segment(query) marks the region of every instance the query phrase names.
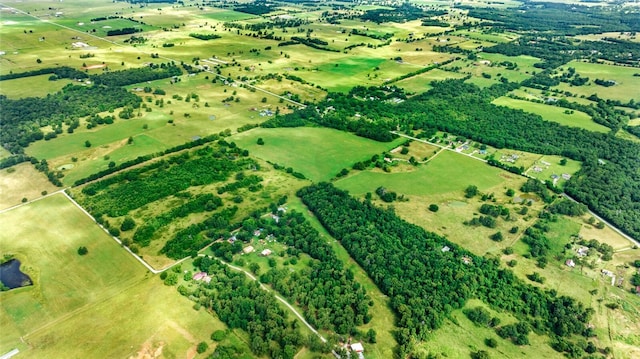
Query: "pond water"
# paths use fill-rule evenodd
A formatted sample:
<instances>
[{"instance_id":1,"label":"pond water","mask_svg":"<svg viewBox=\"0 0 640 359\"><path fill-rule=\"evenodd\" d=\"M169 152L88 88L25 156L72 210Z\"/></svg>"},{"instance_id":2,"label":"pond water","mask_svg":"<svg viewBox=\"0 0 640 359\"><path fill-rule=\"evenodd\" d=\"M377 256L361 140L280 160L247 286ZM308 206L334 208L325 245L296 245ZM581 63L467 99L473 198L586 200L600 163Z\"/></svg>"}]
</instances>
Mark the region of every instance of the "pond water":
<instances>
[{"instance_id":1,"label":"pond water","mask_svg":"<svg viewBox=\"0 0 640 359\"><path fill-rule=\"evenodd\" d=\"M6 288L12 289L32 285L32 281L30 277L24 273L20 271L20 261L16 259L12 259L0 265L0 281Z\"/></svg>"}]
</instances>

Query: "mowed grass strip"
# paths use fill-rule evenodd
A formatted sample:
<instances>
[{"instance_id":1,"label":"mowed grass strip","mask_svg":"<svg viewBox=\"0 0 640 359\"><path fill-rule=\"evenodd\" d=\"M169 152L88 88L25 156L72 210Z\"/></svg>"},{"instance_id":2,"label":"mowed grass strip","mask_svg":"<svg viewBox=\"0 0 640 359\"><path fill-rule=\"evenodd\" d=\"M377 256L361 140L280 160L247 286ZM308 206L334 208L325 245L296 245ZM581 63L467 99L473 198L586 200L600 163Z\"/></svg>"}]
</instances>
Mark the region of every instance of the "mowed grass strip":
<instances>
[{"instance_id":1,"label":"mowed grass strip","mask_svg":"<svg viewBox=\"0 0 640 359\"><path fill-rule=\"evenodd\" d=\"M515 99L503 96L491 102L496 105L509 107L540 115L544 120L558 123L565 126L582 128L591 131L605 133L610 131L610 129L593 121L590 116L583 112L575 110L571 113L565 113L566 109L550 105L532 102L524 100Z\"/></svg>"},{"instance_id":2,"label":"mowed grass strip","mask_svg":"<svg viewBox=\"0 0 640 359\"><path fill-rule=\"evenodd\" d=\"M306 177L314 181L324 181L335 177L341 169L350 167L356 162L366 160L374 155L398 146L404 140L400 139L388 143L378 142L333 129L304 127L302 128L281 128L271 129L259 128L235 135L230 139L236 142L238 146L249 151L254 156L287 167L292 167L295 171L303 173ZM263 138L264 145L257 145L257 138Z\"/></svg>"}]
</instances>

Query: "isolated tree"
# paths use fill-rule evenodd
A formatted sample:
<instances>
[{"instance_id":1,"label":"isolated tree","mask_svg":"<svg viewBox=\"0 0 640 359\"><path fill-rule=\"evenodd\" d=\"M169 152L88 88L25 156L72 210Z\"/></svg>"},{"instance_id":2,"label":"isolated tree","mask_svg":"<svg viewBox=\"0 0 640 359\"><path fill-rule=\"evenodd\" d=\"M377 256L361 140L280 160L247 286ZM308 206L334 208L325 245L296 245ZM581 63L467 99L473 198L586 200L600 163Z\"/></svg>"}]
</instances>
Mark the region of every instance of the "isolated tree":
<instances>
[{"instance_id":1,"label":"isolated tree","mask_svg":"<svg viewBox=\"0 0 640 359\"><path fill-rule=\"evenodd\" d=\"M77 249L77 253L82 256L88 254L88 249L84 246L82 246Z\"/></svg>"},{"instance_id":2,"label":"isolated tree","mask_svg":"<svg viewBox=\"0 0 640 359\"><path fill-rule=\"evenodd\" d=\"M439 206L436 204L430 204L428 208L431 212L437 212L439 210Z\"/></svg>"},{"instance_id":3,"label":"isolated tree","mask_svg":"<svg viewBox=\"0 0 640 359\"><path fill-rule=\"evenodd\" d=\"M257 144L260 145L264 145L264 141L263 138L258 138L257 140Z\"/></svg>"},{"instance_id":4,"label":"isolated tree","mask_svg":"<svg viewBox=\"0 0 640 359\"><path fill-rule=\"evenodd\" d=\"M121 231L127 231L132 229L135 228L136 224L134 220L130 217L127 216L123 221L120 228Z\"/></svg>"},{"instance_id":5,"label":"isolated tree","mask_svg":"<svg viewBox=\"0 0 640 359\"><path fill-rule=\"evenodd\" d=\"M467 198L471 198L478 194L478 190L477 186L473 185L469 185L465 190L465 197Z\"/></svg>"}]
</instances>

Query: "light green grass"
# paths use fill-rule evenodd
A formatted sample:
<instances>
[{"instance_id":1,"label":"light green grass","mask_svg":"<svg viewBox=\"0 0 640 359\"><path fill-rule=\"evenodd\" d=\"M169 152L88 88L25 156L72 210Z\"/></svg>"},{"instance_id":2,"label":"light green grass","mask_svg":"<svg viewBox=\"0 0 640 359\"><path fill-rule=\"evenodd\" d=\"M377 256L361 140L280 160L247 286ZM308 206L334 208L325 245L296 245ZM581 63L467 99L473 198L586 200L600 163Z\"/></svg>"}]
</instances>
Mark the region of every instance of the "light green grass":
<instances>
[{"instance_id":1,"label":"light green grass","mask_svg":"<svg viewBox=\"0 0 640 359\"><path fill-rule=\"evenodd\" d=\"M549 121L556 122L562 125L566 126L582 128L591 131L605 133L609 132L610 129L602 125L595 123L586 113L576 110L571 113L566 113L566 109L550 105L515 99L504 96L491 101L496 105L509 107L540 115L544 120Z\"/></svg>"},{"instance_id":2,"label":"light green grass","mask_svg":"<svg viewBox=\"0 0 640 359\"><path fill-rule=\"evenodd\" d=\"M46 176L42 173L36 170L34 166L30 163L22 163L0 171L0 193L3 193L0 197L0 208L6 208L20 204L23 199L32 200L42 197L42 193L51 193L59 189L49 182Z\"/></svg>"},{"instance_id":3,"label":"light green grass","mask_svg":"<svg viewBox=\"0 0 640 359\"><path fill-rule=\"evenodd\" d=\"M0 317L4 334L0 340L0 352L6 352L17 346L29 358L78 357L130 357L146 345L159 345L164 342L163 352L166 357L183 357L200 341L207 341L212 331L226 327L206 311L197 312L192 309L192 302L178 294L174 287L167 287L121 248L82 212L60 194L0 215L4 228L0 235L0 247L4 253L14 253L23 263L23 268L31 277L36 285L1 294ZM90 253L81 257L75 252L79 246L86 246ZM55 226L43 222L40 218L48 218Z\"/></svg>"},{"instance_id":4,"label":"light green grass","mask_svg":"<svg viewBox=\"0 0 640 359\"><path fill-rule=\"evenodd\" d=\"M52 75L40 75L30 77L10 80L0 81L0 94L7 96L9 98L14 99L28 97L45 97L47 94L56 92L62 89L66 85L73 82L65 79L54 81L49 81L48 78Z\"/></svg>"},{"instance_id":5,"label":"light green grass","mask_svg":"<svg viewBox=\"0 0 640 359\"><path fill-rule=\"evenodd\" d=\"M402 194L423 196L447 193L458 191L462 194L467 186L473 184L482 190L496 185L503 181L500 176L501 171L484 163L450 151L444 151L426 164L418 166L411 172L386 173L379 171L368 171L356 172L352 175L336 182L337 186L350 192L355 195L361 195L367 192L374 192L378 186L383 186L389 190ZM470 172L473 176L469 177Z\"/></svg>"},{"instance_id":6,"label":"light green grass","mask_svg":"<svg viewBox=\"0 0 640 359\"><path fill-rule=\"evenodd\" d=\"M431 87L431 82L436 81L440 81L448 79L458 79L464 77L464 75L457 73L438 69L434 69L425 73L402 80L393 84L402 88L406 91L416 93L420 93L428 91Z\"/></svg>"},{"instance_id":7,"label":"light green grass","mask_svg":"<svg viewBox=\"0 0 640 359\"><path fill-rule=\"evenodd\" d=\"M579 95L589 96L596 93L600 98L616 100L627 102L633 98L636 102L640 101L640 92L637 91L640 87L640 77L632 76L639 71L637 68L617 66L604 64L597 64L577 61L573 61L564 66L575 68L577 73L582 77L588 77L590 80L589 84L576 87L563 83L555 87L562 91L567 91ZM612 80L616 82L615 86L605 87L597 85L593 82L595 79Z\"/></svg>"},{"instance_id":8,"label":"light green grass","mask_svg":"<svg viewBox=\"0 0 640 359\"><path fill-rule=\"evenodd\" d=\"M286 167L291 167L296 171L303 173L306 177L314 181L322 181L332 179L342 168L349 168L356 162L368 159L373 155L397 146L403 140L397 140L391 143L383 143L359 137L345 132L324 128L305 128L285 128L269 129L259 128L235 135L231 138L242 148L248 149L252 155ZM261 146L256 144L257 138L263 138L265 144Z\"/></svg>"}]
</instances>

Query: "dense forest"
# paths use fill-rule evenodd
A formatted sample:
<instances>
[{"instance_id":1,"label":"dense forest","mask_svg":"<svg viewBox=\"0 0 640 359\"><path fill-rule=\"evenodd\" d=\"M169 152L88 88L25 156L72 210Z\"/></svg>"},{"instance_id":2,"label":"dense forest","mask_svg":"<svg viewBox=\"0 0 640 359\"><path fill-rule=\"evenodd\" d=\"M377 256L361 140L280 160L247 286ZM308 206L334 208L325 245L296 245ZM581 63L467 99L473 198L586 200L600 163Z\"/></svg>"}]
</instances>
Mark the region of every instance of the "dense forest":
<instances>
[{"instance_id":1,"label":"dense forest","mask_svg":"<svg viewBox=\"0 0 640 359\"><path fill-rule=\"evenodd\" d=\"M261 282L271 285L288 299L302 307L306 318L315 328L330 330L340 334L355 334L358 326L370 322L371 316L368 312L370 299L361 285L354 281L354 274L344 268L344 264L336 255L331 247L299 212L286 213L278 212L281 218L276 222L270 217L263 217L245 220L242 229L250 233L261 227L261 237L273 236L276 240L289 246L288 254L298 258L300 253L306 253L313 259L307 268L295 271L285 268L272 268L260 276Z\"/></svg>"},{"instance_id":2,"label":"dense forest","mask_svg":"<svg viewBox=\"0 0 640 359\"><path fill-rule=\"evenodd\" d=\"M274 358L292 359L306 341L298 329L300 325L297 319L289 320L287 314L272 294L262 289L258 282L248 280L243 272L234 272L228 267L215 260L208 257L198 257L194 262L195 267L215 278L208 283L203 282L194 290L190 290L183 286L178 289L182 294L190 298L211 311L231 329L240 328L249 334L249 345L253 353L258 356L267 356Z\"/></svg>"},{"instance_id":3,"label":"dense forest","mask_svg":"<svg viewBox=\"0 0 640 359\"><path fill-rule=\"evenodd\" d=\"M468 15L471 17L490 21L490 26L495 29L535 32L545 32L555 35L570 35L587 34L622 31L640 31L640 22L638 22L639 12L621 8L594 6L584 6L572 4L561 4L548 2L546 3L528 3L516 8L486 8L466 6L459 7L469 11Z\"/></svg>"},{"instance_id":4,"label":"dense forest","mask_svg":"<svg viewBox=\"0 0 640 359\"><path fill-rule=\"evenodd\" d=\"M381 290L390 297L391 306L398 316L397 324L400 328L397 334L399 356L404 357L411 352L413 340L424 340L428 338L432 330L439 328L452 310L461 308L469 298L478 298L497 309L508 311L539 333L545 333L553 337L562 337L569 343L572 335L591 335L586 325L592 313L580 303L568 297L558 295L552 291L544 291L523 282L510 271L500 267L498 260L476 256L442 237L406 222L395 215L392 210L382 210L368 201L361 202L329 184L321 183L300 190L298 194L327 230L338 239L349 253L364 269ZM446 246L448 251L442 250Z\"/></svg>"},{"instance_id":5,"label":"dense forest","mask_svg":"<svg viewBox=\"0 0 640 359\"><path fill-rule=\"evenodd\" d=\"M90 79L96 84L108 86L123 86L177 76L182 75L182 70L173 63L163 63L158 65L154 64L144 67L108 72L90 76Z\"/></svg>"}]
</instances>

